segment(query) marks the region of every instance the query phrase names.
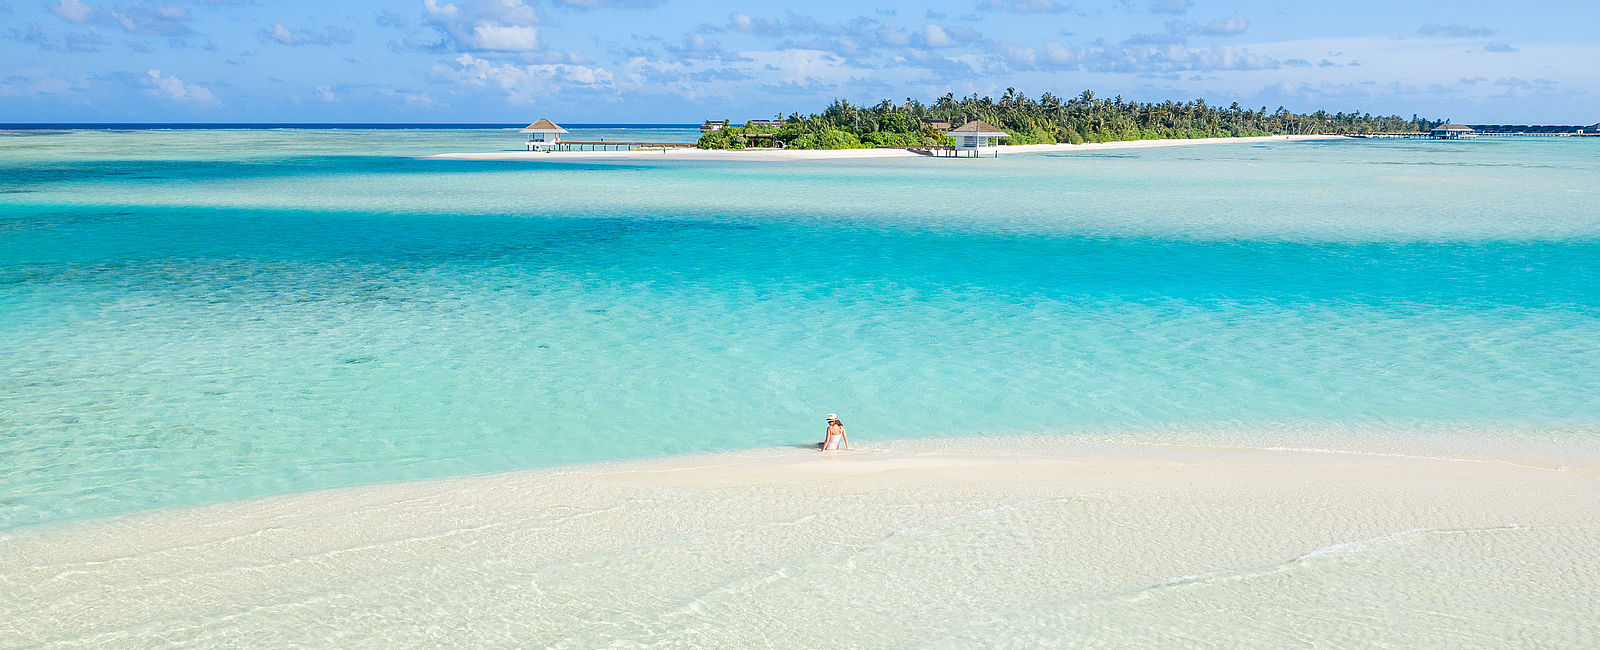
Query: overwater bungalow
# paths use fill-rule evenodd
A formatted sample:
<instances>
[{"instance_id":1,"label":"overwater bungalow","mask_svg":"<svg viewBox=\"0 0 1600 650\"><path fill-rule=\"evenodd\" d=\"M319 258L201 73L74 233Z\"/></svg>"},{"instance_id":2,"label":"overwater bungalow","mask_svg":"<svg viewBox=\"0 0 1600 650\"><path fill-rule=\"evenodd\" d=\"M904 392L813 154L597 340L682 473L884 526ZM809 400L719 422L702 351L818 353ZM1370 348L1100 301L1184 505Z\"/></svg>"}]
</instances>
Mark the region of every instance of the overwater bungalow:
<instances>
[{"instance_id":1,"label":"overwater bungalow","mask_svg":"<svg viewBox=\"0 0 1600 650\"><path fill-rule=\"evenodd\" d=\"M1009 138L1009 134L998 128L980 120L973 120L945 133L946 137L952 138L955 155L959 156L962 151L971 151L971 155L975 157L986 150L997 152L998 139Z\"/></svg>"},{"instance_id":2,"label":"overwater bungalow","mask_svg":"<svg viewBox=\"0 0 1600 650\"><path fill-rule=\"evenodd\" d=\"M546 119L542 118L520 131L520 133L528 134L526 145L527 151L548 151L557 147L560 142L560 134L569 132L567 130Z\"/></svg>"},{"instance_id":3,"label":"overwater bungalow","mask_svg":"<svg viewBox=\"0 0 1600 650\"><path fill-rule=\"evenodd\" d=\"M1460 138L1473 137L1477 134L1475 130L1467 125L1451 123L1437 126L1432 131L1432 136L1436 138L1445 139L1455 139Z\"/></svg>"}]
</instances>

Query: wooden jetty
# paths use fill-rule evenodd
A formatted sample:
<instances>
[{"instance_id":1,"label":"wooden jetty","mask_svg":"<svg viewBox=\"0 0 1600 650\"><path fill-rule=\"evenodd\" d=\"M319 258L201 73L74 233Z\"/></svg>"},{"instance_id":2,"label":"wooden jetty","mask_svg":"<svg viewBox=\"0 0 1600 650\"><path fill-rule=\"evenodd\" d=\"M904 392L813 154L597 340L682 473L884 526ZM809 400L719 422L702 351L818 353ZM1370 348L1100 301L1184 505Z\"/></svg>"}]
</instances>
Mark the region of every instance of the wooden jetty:
<instances>
[{"instance_id":1,"label":"wooden jetty","mask_svg":"<svg viewBox=\"0 0 1600 650\"><path fill-rule=\"evenodd\" d=\"M1542 125L1479 125L1443 124L1429 132L1344 133L1345 136L1360 138L1409 138L1454 139L1466 137L1589 137L1600 136L1600 124L1588 126Z\"/></svg>"},{"instance_id":2,"label":"wooden jetty","mask_svg":"<svg viewBox=\"0 0 1600 650\"><path fill-rule=\"evenodd\" d=\"M611 150L660 149L691 148L696 147L698 143L668 142L607 141L567 141L563 140L553 144L549 149L556 151L607 151Z\"/></svg>"}]
</instances>

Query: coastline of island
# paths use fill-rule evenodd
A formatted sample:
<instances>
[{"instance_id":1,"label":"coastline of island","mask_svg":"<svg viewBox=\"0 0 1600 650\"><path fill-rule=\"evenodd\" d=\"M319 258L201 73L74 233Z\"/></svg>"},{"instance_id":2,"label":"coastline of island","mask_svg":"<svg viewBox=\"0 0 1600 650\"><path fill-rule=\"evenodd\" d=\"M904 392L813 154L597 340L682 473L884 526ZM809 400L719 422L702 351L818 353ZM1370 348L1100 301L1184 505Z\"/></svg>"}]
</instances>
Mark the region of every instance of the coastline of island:
<instances>
[{"instance_id":1,"label":"coastline of island","mask_svg":"<svg viewBox=\"0 0 1600 650\"><path fill-rule=\"evenodd\" d=\"M874 148L818 149L759 149L639 148L631 150L599 151L517 151L440 153L420 157L435 160L494 161L576 161L598 159L635 159L784 161L895 158L933 158L912 148ZM991 152L1002 155L1029 153L1062 153L1124 149L1135 149L1237 143L1290 142L1347 139L1344 135L1291 134L1283 135L1203 138L1145 139L1076 144L1043 144L1003 145L986 149L985 157L990 157Z\"/></svg>"}]
</instances>

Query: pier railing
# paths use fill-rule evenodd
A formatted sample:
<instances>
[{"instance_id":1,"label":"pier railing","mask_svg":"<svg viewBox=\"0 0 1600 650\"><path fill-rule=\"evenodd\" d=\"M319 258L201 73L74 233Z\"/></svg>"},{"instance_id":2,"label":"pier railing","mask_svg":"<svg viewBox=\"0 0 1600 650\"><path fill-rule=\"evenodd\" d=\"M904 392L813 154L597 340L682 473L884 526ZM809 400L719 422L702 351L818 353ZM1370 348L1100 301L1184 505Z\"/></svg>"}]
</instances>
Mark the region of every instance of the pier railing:
<instances>
[{"instance_id":1,"label":"pier railing","mask_svg":"<svg viewBox=\"0 0 1600 650\"><path fill-rule=\"evenodd\" d=\"M598 151L609 150L660 149L693 148L698 143L666 142L595 141L560 141L547 143L533 142L528 143L528 151L542 150L557 151Z\"/></svg>"}]
</instances>

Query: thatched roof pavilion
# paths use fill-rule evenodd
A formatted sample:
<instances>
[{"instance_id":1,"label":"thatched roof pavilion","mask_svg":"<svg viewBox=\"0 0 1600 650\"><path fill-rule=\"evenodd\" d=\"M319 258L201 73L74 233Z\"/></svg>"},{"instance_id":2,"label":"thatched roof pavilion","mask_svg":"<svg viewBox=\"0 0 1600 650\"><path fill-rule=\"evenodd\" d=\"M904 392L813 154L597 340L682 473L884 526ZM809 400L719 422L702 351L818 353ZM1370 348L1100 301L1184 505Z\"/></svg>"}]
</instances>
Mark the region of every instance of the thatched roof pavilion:
<instances>
[{"instance_id":1,"label":"thatched roof pavilion","mask_svg":"<svg viewBox=\"0 0 1600 650\"><path fill-rule=\"evenodd\" d=\"M568 131L547 119L541 118L520 131L520 133L535 133L554 134L567 133Z\"/></svg>"},{"instance_id":2,"label":"thatched roof pavilion","mask_svg":"<svg viewBox=\"0 0 1600 650\"><path fill-rule=\"evenodd\" d=\"M569 132L563 128L547 119L542 118L520 131L520 133L529 134L526 143L527 150L531 151L538 150L549 150L555 148L560 142L560 134Z\"/></svg>"},{"instance_id":3,"label":"thatched roof pavilion","mask_svg":"<svg viewBox=\"0 0 1600 650\"><path fill-rule=\"evenodd\" d=\"M994 139L996 146L999 138L1010 138L1009 134L998 128L980 120L972 120L944 134L953 139L954 147L957 151L970 150L975 157L983 148L993 148L989 140Z\"/></svg>"}]
</instances>

